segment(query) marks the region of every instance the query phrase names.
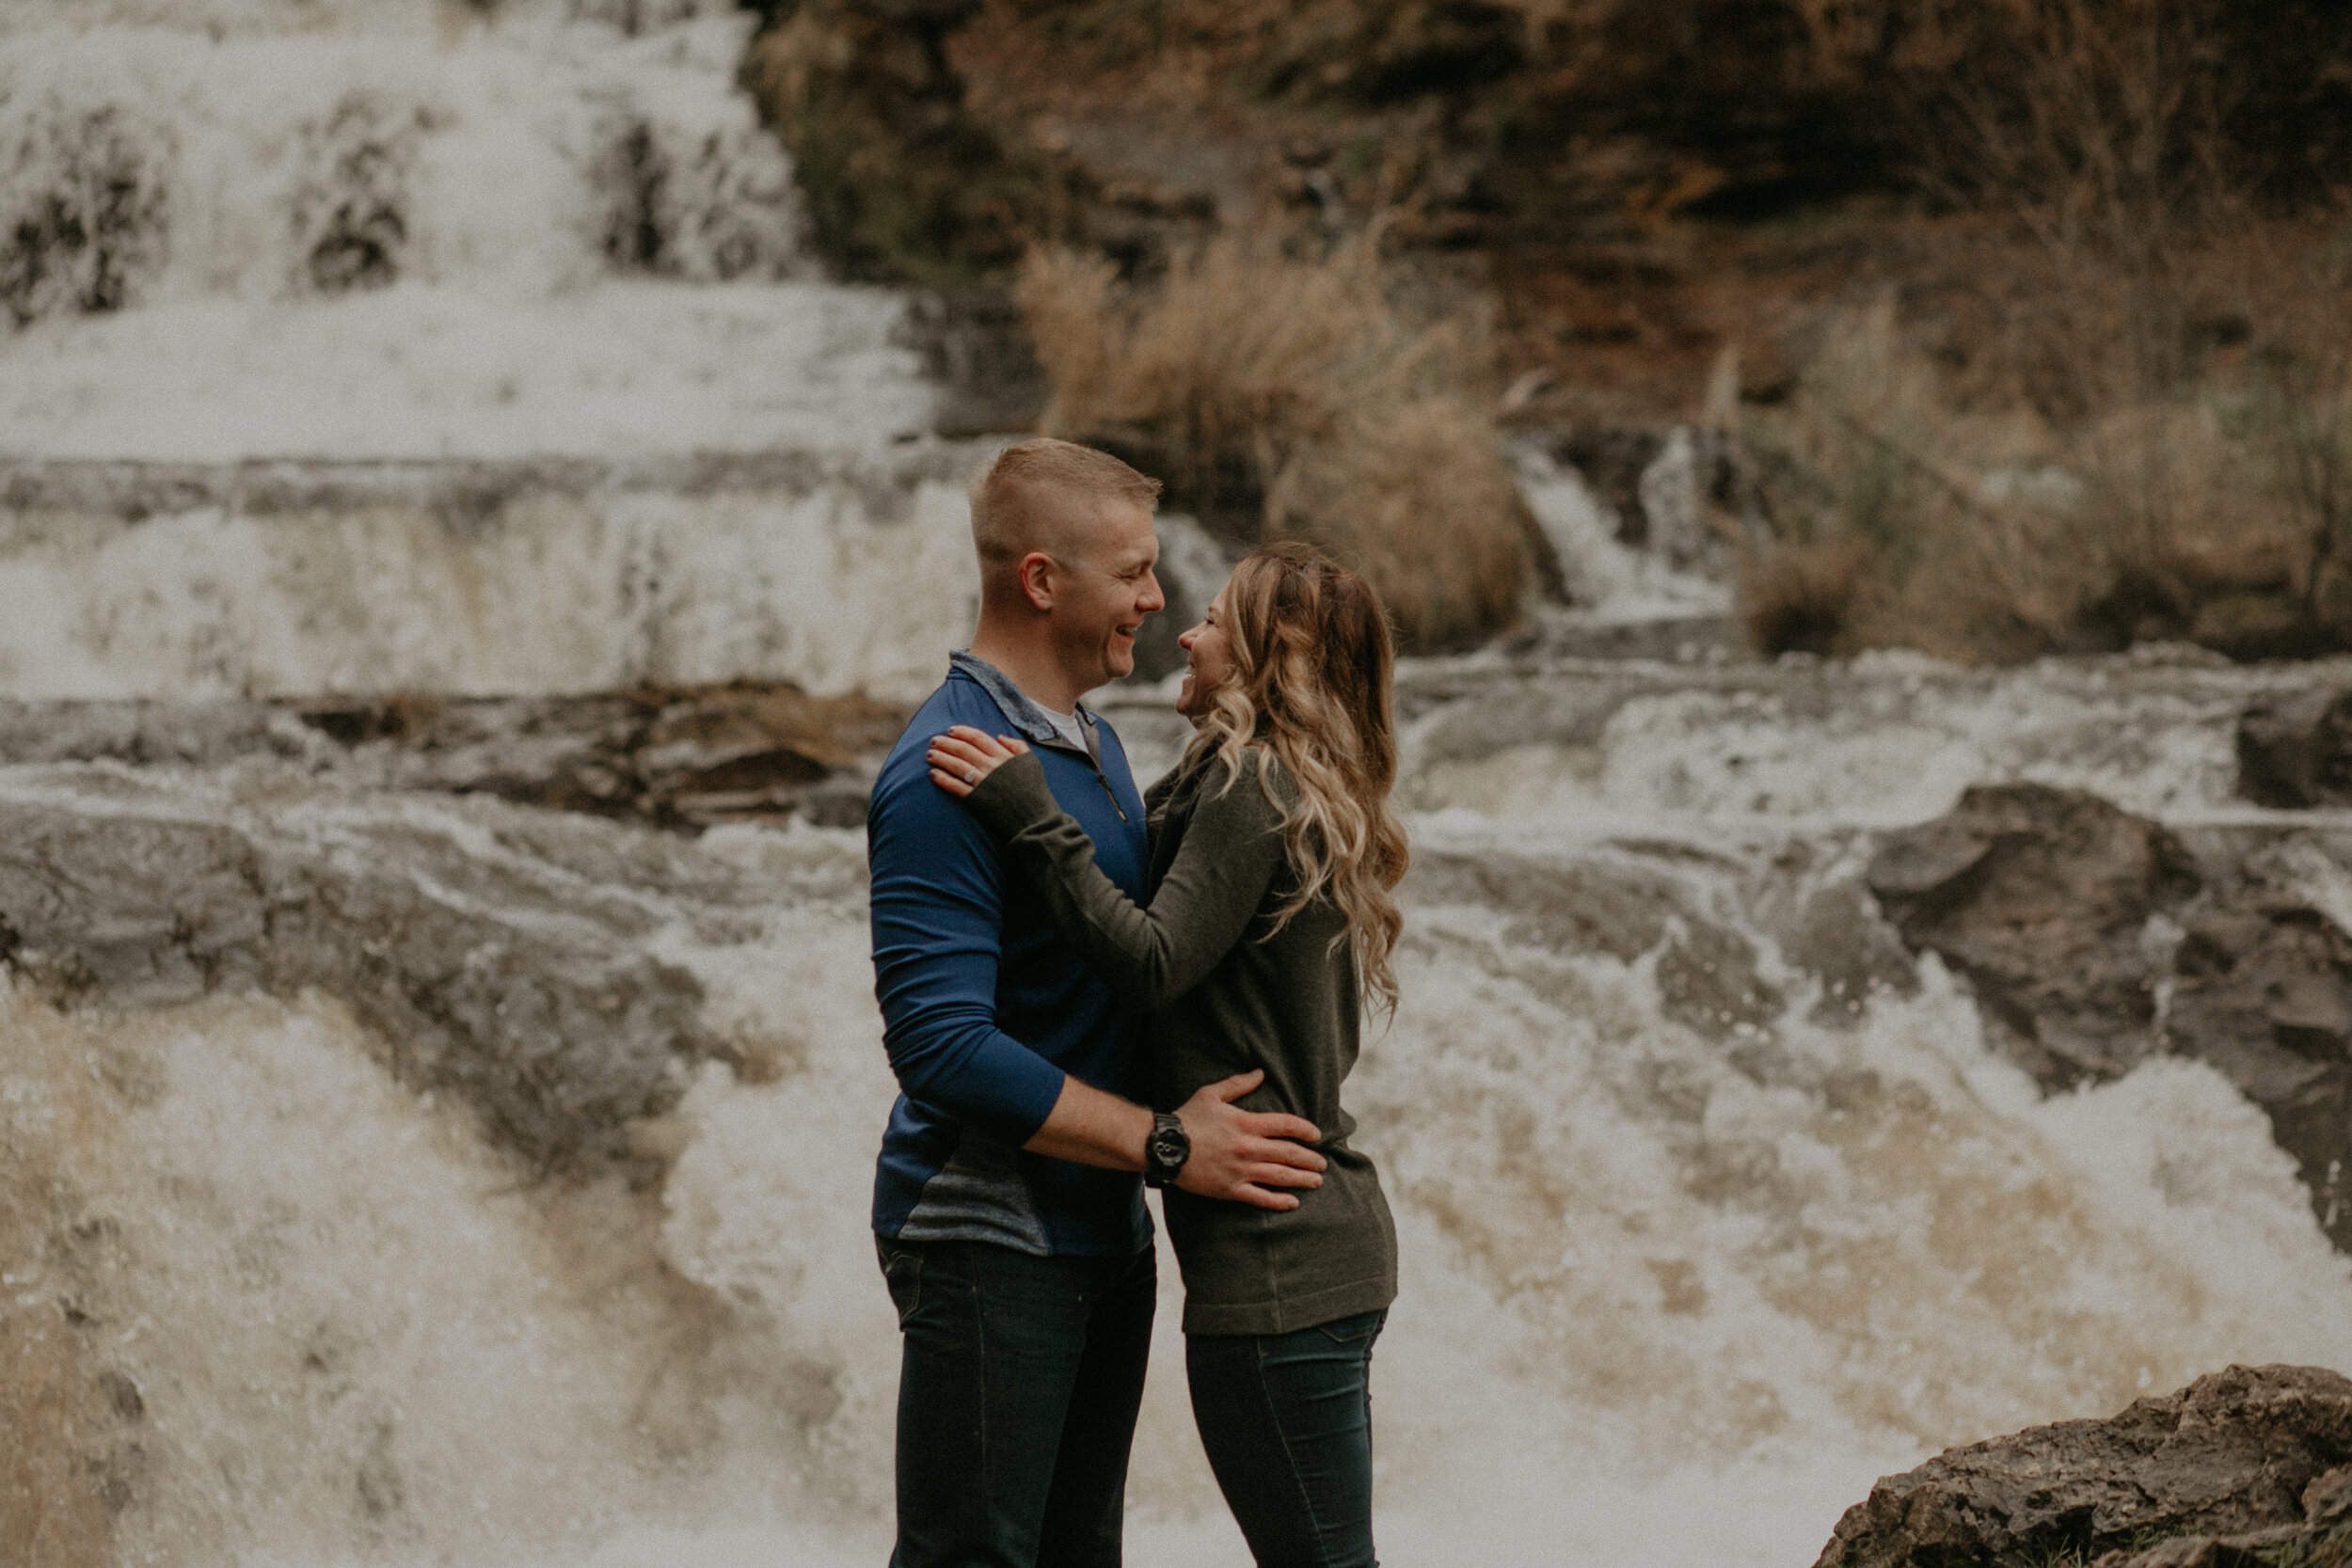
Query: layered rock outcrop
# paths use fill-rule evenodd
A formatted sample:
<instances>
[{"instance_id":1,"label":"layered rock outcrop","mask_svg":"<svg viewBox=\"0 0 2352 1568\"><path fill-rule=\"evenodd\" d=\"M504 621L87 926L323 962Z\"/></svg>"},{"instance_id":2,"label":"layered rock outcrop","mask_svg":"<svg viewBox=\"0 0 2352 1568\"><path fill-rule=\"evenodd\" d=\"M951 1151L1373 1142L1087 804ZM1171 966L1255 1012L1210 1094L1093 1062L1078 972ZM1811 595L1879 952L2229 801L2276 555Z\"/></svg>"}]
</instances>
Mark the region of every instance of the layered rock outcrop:
<instances>
[{"instance_id":1,"label":"layered rock outcrop","mask_svg":"<svg viewBox=\"0 0 2352 1568\"><path fill-rule=\"evenodd\" d=\"M453 698L421 695L260 703L64 702L0 704L0 763L15 765L109 761L137 766L215 768L244 759L268 756L366 787L490 797L688 830L738 819L798 817L828 826L860 826L875 766L906 723L906 709L858 695L816 699L787 682L739 681L711 687L644 687L577 697Z\"/></svg>"},{"instance_id":2,"label":"layered rock outcrop","mask_svg":"<svg viewBox=\"0 0 2352 1568\"><path fill-rule=\"evenodd\" d=\"M2174 832L2084 792L2019 784L1970 789L1947 817L1886 837L1868 869L1869 886L1911 948L1934 952L1972 983L1994 1040L2049 1090L2116 1077L2158 1051L2191 1056L2217 1068L2270 1116L2279 1144L2296 1159L2322 1225L2340 1247L2352 1247L2352 956L2337 888L2352 887L2344 835L2307 829Z\"/></svg>"},{"instance_id":3,"label":"layered rock outcrop","mask_svg":"<svg viewBox=\"0 0 2352 1568\"><path fill-rule=\"evenodd\" d=\"M662 890L679 878L664 851L677 841L577 817L525 813L495 803L441 805L342 792L265 764L205 783L93 766L13 773L0 806L0 962L55 1000L142 1008L248 990L291 997L312 988L342 997L372 1029L392 1071L412 1088L453 1093L474 1108L491 1139L542 1168L629 1154L629 1125L674 1103L693 1060L725 1051L702 1020L703 983L660 949L678 923Z\"/></svg>"},{"instance_id":4,"label":"layered rock outcrop","mask_svg":"<svg viewBox=\"0 0 2352 1568\"><path fill-rule=\"evenodd\" d=\"M2343 1562L2352 1543L2352 1381L2325 1368L2232 1367L2170 1396L2140 1400L2114 1418L2063 1422L1949 1451L1904 1475L1884 1479L1841 1519L1815 1568L2006 1568L2014 1564L2096 1564L2098 1568L2219 1568Z\"/></svg>"},{"instance_id":5,"label":"layered rock outcrop","mask_svg":"<svg viewBox=\"0 0 2352 1568\"><path fill-rule=\"evenodd\" d=\"M2239 721L2236 736L2240 793L2260 805L2287 810L2352 805L2352 690L2320 688L2263 698L2250 705Z\"/></svg>"}]
</instances>

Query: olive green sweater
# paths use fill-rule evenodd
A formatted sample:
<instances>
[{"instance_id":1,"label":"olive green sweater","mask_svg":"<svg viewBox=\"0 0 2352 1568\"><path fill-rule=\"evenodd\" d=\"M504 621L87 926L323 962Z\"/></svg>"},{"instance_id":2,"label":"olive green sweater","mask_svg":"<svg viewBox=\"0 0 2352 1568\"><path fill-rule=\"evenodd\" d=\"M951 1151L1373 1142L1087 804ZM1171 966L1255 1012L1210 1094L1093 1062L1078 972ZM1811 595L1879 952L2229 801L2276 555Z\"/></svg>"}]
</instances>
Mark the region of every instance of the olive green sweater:
<instances>
[{"instance_id":1,"label":"olive green sweater","mask_svg":"<svg viewBox=\"0 0 2352 1568\"><path fill-rule=\"evenodd\" d=\"M1239 1102L1249 1111L1295 1113L1319 1128L1327 1166L1321 1188L1301 1192L1298 1209L1280 1212L1166 1189L1163 1208L1187 1291L1183 1327L1189 1334L1277 1335L1389 1306L1396 1292L1395 1228L1372 1162L1347 1144L1356 1125L1340 1103L1340 1088L1359 1055L1359 988L1341 913L1327 897L1317 897L1269 939L1275 916L1296 890L1280 832L1281 810L1261 782L1256 749L1230 788L1224 765L1208 757L1180 768L1146 793L1152 855L1143 909L1094 867L1092 842L1055 802L1034 754L1001 765L968 798L975 815L1006 847L1009 864L1044 897L1061 932L1124 1001L1146 1012L1156 1107L1174 1110L1203 1085L1263 1067L1266 1082ZM1270 783L1280 797L1292 787L1277 762Z\"/></svg>"}]
</instances>

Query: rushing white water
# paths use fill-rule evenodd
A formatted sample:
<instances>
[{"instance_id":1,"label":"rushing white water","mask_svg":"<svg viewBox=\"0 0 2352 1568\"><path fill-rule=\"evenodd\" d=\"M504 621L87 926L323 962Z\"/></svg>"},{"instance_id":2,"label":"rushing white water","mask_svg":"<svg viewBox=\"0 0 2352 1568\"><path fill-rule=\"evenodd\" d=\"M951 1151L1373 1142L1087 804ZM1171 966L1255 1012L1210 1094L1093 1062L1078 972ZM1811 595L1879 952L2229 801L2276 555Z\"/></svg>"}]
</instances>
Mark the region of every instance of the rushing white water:
<instances>
[{"instance_id":1,"label":"rushing white water","mask_svg":"<svg viewBox=\"0 0 2352 1568\"><path fill-rule=\"evenodd\" d=\"M678 1108L636 1134L669 1168L657 1188L535 1181L485 1147L463 1106L417 1097L385 1075L379 1042L331 997L222 999L125 1015L60 1014L22 990L7 1006L8 1169L48 1190L42 1239L8 1269L9 1331L43 1327L62 1344L59 1378L134 1388L142 1413L72 1440L120 1484L108 1560L156 1563L700 1565L871 1561L882 1549L896 1340L864 1223L873 1146L890 1093L867 978L855 834L734 828L689 844L497 804L347 795L258 764L217 779L25 769L0 779L7 800L86 804L98 832L149 819L220 823L290 853L372 857L453 908L533 924L544 902L638 911L644 949L701 977L705 1022L754 1069L704 1066ZM1947 1443L2118 1404L2235 1359L2352 1364L2352 1272L2328 1246L2260 1115L2207 1069L2161 1061L2117 1084L2050 1101L1984 1047L1971 1004L1930 961L1911 994L1815 1017L1820 981L1785 961L1764 926L1853 870L1851 832L1750 842L1593 842L1567 851L1470 850L1505 885L1642 890L1672 906L1654 944L1619 958L1432 881L1413 900L1399 1019L1370 1049L1352 1095L1400 1214L1406 1277L1375 1386L1385 1552L1396 1563L1803 1563L1872 1477ZM1168 1302L1131 1491L1138 1563L1241 1562L1186 1424ZM1693 1009L1682 989L1710 930L1748 942L1768 1004L1735 1018ZM1423 854L1459 857L1440 825L1423 823Z\"/></svg>"},{"instance_id":2,"label":"rushing white water","mask_svg":"<svg viewBox=\"0 0 2352 1568\"><path fill-rule=\"evenodd\" d=\"M977 587L962 491L967 453L932 442L880 453L835 452L803 460L590 469L408 466L296 468L281 487L268 469L199 476L215 493L133 522L119 514L155 469L94 474L95 499L72 495L20 515L14 539L0 535L0 689L14 697L187 696L418 690L489 694L575 692L654 682L787 677L814 691L919 696L975 622Z\"/></svg>"},{"instance_id":3,"label":"rushing white water","mask_svg":"<svg viewBox=\"0 0 2352 1568\"><path fill-rule=\"evenodd\" d=\"M0 1455L43 1564L266 1568L742 1568L880 1561L886 1549L896 1336L865 1227L873 1153L891 1093L871 992L856 834L729 827L691 842L496 803L348 791L276 762L211 770L0 768L0 812L33 814L0 860L60 901L89 895L76 857L151 843L156 918L94 937L131 973L178 923L342 942L345 985L132 1006L20 953L0 1022ZM1989 1050L1963 987L1895 953L1839 969L1788 936L1817 899L1849 897L1877 827L1935 816L1973 782L2068 783L2175 821L2231 821L2231 723L2249 697L2322 673L2110 659L1991 674L1888 657L1758 668L1455 660L1409 671L1406 786L1418 854L1395 1024L1371 1043L1350 1095L1400 1215L1406 1283L1375 1373L1383 1554L1394 1565L1803 1565L1872 1478L1947 1444L2117 1405L2236 1359L2352 1364L2352 1284L2258 1112L2211 1070L2173 1060L2051 1101ZM0 689L15 696L560 690L757 673L905 697L924 689L972 613L958 484L977 453L921 437L932 409L887 295L815 282L796 251L789 165L731 85L747 22L727 6L673 0L0 0L0 211L9 221L0 574ZM491 976L529 944L673 964L701 986L700 1025L726 1059L688 1064L678 1103L627 1129L636 1160L587 1178L526 1168L453 1092L417 1092L412 1046L365 1022L368 986L397 986L428 1017L450 975L400 970L398 935L336 900L366 874L482 937L457 968ZM1149 1568L1242 1563L1184 1409L1169 1281L1131 1488L1131 1560ZM1621 546L1574 476L1531 466L1529 496L1596 620L1719 612L1723 588ZM2316 831L2280 846L2318 906L2352 920L2352 872ZM1168 758L1174 721L1136 693L1110 705L1147 771ZM269 903L286 867L308 868L304 907Z\"/></svg>"},{"instance_id":4,"label":"rushing white water","mask_svg":"<svg viewBox=\"0 0 2352 1568\"><path fill-rule=\"evenodd\" d=\"M1728 585L1676 566L1665 549L1634 549L1619 543L1620 520L1595 496L1581 475L1535 448L1521 446L1512 453L1522 494L1560 563L1571 601L1578 607L1571 624L1619 625L1698 615L1725 615L1734 608ZM1685 474L1679 483L1668 482L1675 469L1689 467L1692 457L1687 433L1679 433L1643 483L1644 491L1687 532L1701 529L1694 485Z\"/></svg>"},{"instance_id":5,"label":"rushing white water","mask_svg":"<svg viewBox=\"0 0 2352 1568\"><path fill-rule=\"evenodd\" d=\"M2352 677L2352 661L2289 667L2232 667L2201 650L2156 647L2112 658L2052 660L2012 671L1967 671L1902 649L1868 654L1844 665L1793 657L1775 664L1695 669L1583 661L1514 668L1495 662L1455 677L1433 667L1422 711L1406 726L1406 798L1422 811L1577 826L1577 831L1637 832L1661 823L1887 825L1925 820L1948 811L1971 784L2030 782L2093 791L2134 812L2177 821L2246 819L2256 815L2236 793L2235 721L2251 699Z\"/></svg>"},{"instance_id":6,"label":"rushing white water","mask_svg":"<svg viewBox=\"0 0 2352 1568\"><path fill-rule=\"evenodd\" d=\"M607 8L669 19L633 33L548 0L512 0L491 8L418 0L338 8L281 3L206 8L16 5L0 13L0 210L11 236L0 293L24 329L7 347L6 451L17 455L227 461L254 456L617 453L874 440L927 426L931 396L890 338L898 306L876 293L780 278L803 276L789 162L731 83L751 18L720 5Z\"/></svg>"},{"instance_id":7,"label":"rushing white water","mask_svg":"<svg viewBox=\"0 0 2352 1568\"><path fill-rule=\"evenodd\" d=\"M747 674L904 694L968 626L960 488L977 454L927 438L940 397L904 341L902 298L817 280L801 251L790 161L734 83L752 17L717 2L226 0L192 6L40 2L0 6L0 308L14 314L0 362L0 690L24 697L342 690L552 691Z\"/></svg>"}]
</instances>

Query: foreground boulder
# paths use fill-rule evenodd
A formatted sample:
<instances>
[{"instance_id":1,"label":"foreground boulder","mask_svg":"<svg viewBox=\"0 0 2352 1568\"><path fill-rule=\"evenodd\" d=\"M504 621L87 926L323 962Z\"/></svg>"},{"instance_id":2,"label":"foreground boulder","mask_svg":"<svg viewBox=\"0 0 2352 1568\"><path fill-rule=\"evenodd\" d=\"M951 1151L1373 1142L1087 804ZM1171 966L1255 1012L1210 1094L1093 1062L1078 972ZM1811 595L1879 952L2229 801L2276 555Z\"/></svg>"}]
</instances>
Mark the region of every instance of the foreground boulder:
<instances>
[{"instance_id":1,"label":"foreground boulder","mask_svg":"<svg viewBox=\"0 0 2352 1568\"><path fill-rule=\"evenodd\" d=\"M1867 871L1870 890L1911 949L1933 952L1972 984L1992 1041L2050 1091L2115 1078L2156 1052L2190 1056L2219 1069L2269 1116L2278 1145L2296 1159L2321 1224L2340 1248L2352 1249L2352 940L2313 885L2344 878L2350 846L2305 829L2174 833L2085 792L2020 784L1971 789L1946 818L1886 836Z\"/></svg>"},{"instance_id":2,"label":"foreground boulder","mask_svg":"<svg viewBox=\"0 0 2352 1568\"><path fill-rule=\"evenodd\" d=\"M2097 1563L2103 1568L2219 1568L2232 1564L2320 1564L2344 1561L2340 1548L2352 1544L2352 1380L2325 1368L2231 1367L2169 1397L2139 1400L2115 1418L2058 1423L1947 1452L1905 1474L1882 1480L1839 1523L1815 1568L2024 1568L2027 1564Z\"/></svg>"}]
</instances>

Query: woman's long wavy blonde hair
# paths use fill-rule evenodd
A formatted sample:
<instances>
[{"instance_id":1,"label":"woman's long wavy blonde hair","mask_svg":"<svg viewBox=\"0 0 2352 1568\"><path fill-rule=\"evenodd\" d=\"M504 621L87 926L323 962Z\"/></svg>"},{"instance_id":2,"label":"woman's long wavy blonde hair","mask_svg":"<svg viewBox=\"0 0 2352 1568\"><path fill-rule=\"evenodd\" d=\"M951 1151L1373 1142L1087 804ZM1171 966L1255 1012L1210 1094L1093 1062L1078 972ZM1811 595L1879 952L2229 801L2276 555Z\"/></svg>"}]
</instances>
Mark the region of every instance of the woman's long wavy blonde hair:
<instances>
[{"instance_id":1,"label":"woman's long wavy blonde hair","mask_svg":"<svg viewBox=\"0 0 2352 1568\"><path fill-rule=\"evenodd\" d=\"M1284 543L1259 549L1237 564L1227 586L1224 622L1232 671L1216 692L1186 753L1187 763L1214 754L1228 768L1227 788L1239 779L1248 747L1258 745L1262 784L1278 758L1295 784L1281 828L1297 891L1276 915L1276 932L1318 896L1327 895L1346 920L1344 933L1364 995L1392 1010L1398 996L1391 958L1403 923L1392 891L1406 873L1408 852L1404 828L1390 800L1397 768L1392 712L1393 649L1384 608L1367 581L1307 544Z\"/></svg>"}]
</instances>

